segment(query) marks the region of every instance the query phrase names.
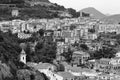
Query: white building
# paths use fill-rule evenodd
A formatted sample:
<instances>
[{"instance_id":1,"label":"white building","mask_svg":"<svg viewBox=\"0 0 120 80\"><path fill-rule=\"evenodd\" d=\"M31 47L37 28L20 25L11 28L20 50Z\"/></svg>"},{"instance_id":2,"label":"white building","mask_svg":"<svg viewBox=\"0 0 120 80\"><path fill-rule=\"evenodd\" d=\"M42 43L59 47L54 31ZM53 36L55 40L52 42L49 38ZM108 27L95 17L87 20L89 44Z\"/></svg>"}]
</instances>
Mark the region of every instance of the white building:
<instances>
[{"instance_id":1,"label":"white building","mask_svg":"<svg viewBox=\"0 0 120 80\"><path fill-rule=\"evenodd\" d=\"M19 10L17 9L13 9L11 13L13 17L17 17L19 14Z\"/></svg>"},{"instance_id":2,"label":"white building","mask_svg":"<svg viewBox=\"0 0 120 80\"><path fill-rule=\"evenodd\" d=\"M117 54L116 52L116 57L119 57L120 59L120 52L118 52Z\"/></svg>"},{"instance_id":3,"label":"white building","mask_svg":"<svg viewBox=\"0 0 120 80\"><path fill-rule=\"evenodd\" d=\"M24 50L22 49L20 56L20 62L24 63L25 65L26 63L26 54Z\"/></svg>"}]
</instances>

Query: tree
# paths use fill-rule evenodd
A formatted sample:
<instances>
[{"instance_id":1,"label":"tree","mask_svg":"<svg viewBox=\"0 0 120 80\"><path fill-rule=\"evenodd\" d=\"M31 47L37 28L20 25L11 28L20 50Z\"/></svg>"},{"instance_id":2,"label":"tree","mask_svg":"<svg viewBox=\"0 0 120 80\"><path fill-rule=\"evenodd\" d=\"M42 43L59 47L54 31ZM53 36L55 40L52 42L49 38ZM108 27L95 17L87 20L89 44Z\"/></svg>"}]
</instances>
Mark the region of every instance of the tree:
<instances>
[{"instance_id":1,"label":"tree","mask_svg":"<svg viewBox=\"0 0 120 80\"><path fill-rule=\"evenodd\" d=\"M35 78L35 80L48 80L46 77L47 76L45 76L41 73L38 71L36 71ZM47 79L45 79L45 78L46 78Z\"/></svg>"},{"instance_id":2,"label":"tree","mask_svg":"<svg viewBox=\"0 0 120 80\"><path fill-rule=\"evenodd\" d=\"M66 61L66 62L70 63L72 59L73 50L72 52L70 48L69 47L68 52L64 52L60 55L64 57L65 57Z\"/></svg>"},{"instance_id":3,"label":"tree","mask_svg":"<svg viewBox=\"0 0 120 80\"><path fill-rule=\"evenodd\" d=\"M10 67L3 63L0 63L0 80L9 80L7 79L12 80L13 75L12 74L10 71Z\"/></svg>"},{"instance_id":4,"label":"tree","mask_svg":"<svg viewBox=\"0 0 120 80\"><path fill-rule=\"evenodd\" d=\"M37 32L39 32L40 36L44 36L44 32L46 32L42 29L41 29Z\"/></svg>"},{"instance_id":5,"label":"tree","mask_svg":"<svg viewBox=\"0 0 120 80\"><path fill-rule=\"evenodd\" d=\"M9 32L6 33L0 32L0 40L1 38L0 45L0 60L4 63L5 63L10 67L10 71L14 78L16 78L16 73L18 69L25 68L25 65L19 62L19 55L21 51L21 49L19 45L21 42L26 43L30 41L31 42L33 41L31 40L27 40L19 41L21 40L17 38L16 35L14 35ZM36 35L35 33L33 37L32 35L33 40L39 40L37 46L35 48L35 52L30 52L30 46L28 45L25 51L28 52L25 54L27 54L29 58L28 57L29 61L38 62L42 62L40 61L49 63L52 62L56 57L56 44L57 43L53 42L53 37L51 36L47 37L41 36L37 37L37 35L40 33L36 33ZM41 30L41 35L43 35L43 33ZM0 77L1 75L3 73L0 73ZM6 78L6 80L9 78L10 77ZM25 77L28 76L27 74ZM12 80L14 80L13 78Z\"/></svg>"},{"instance_id":6,"label":"tree","mask_svg":"<svg viewBox=\"0 0 120 80\"><path fill-rule=\"evenodd\" d=\"M30 75L32 74L30 70L25 69L21 69L17 71L17 76L18 80L30 80Z\"/></svg>"},{"instance_id":7,"label":"tree","mask_svg":"<svg viewBox=\"0 0 120 80\"><path fill-rule=\"evenodd\" d=\"M51 40L52 37L43 37L43 39L40 43L39 41L38 44L36 46L35 51L36 49L35 54L36 56L33 57L38 57L39 58L38 62L42 61L43 62L52 62L53 60L54 58L55 60L56 54L56 43L52 41L52 38Z\"/></svg>"},{"instance_id":8,"label":"tree","mask_svg":"<svg viewBox=\"0 0 120 80\"><path fill-rule=\"evenodd\" d=\"M32 69L34 70L28 69L21 69L17 71L17 79L20 80L48 80L46 75L42 73L41 73L37 70Z\"/></svg>"},{"instance_id":9,"label":"tree","mask_svg":"<svg viewBox=\"0 0 120 80\"><path fill-rule=\"evenodd\" d=\"M92 55L91 53L91 57L96 59L105 58L114 58L117 51L115 49L107 47L103 47L103 48L97 51L95 51Z\"/></svg>"},{"instance_id":10,"label":"tree","mask_svg":"<svg viewBox=\"0 0 120 80\"><path fill-rule=\"evenodd\" d=\"M88 46L85 44L81 44L80 47L84 50L89 50Z\"/></svg>"},{"instance_id":11,"label":"tree","mask_svg":"<svg viewBox=\"0 0 120 80\"><path fill-rule=\"evenodd\" d=\"M58 18L59 16L58 17L58 12L56 12L51 15L53 18Z\"/></svg>"},{"instance_id":12,"label":"tree","mask_svg":"<svg viewBox=\"0 0 120 80\"><path fill-rule=\"evenodd\" d=\"M14 4L20 4L25 3L24 0L11 0L11 3Z\"/></svg>"},{"instance_id":13,"label":"tree","mask_svg":"<svg viewBox=\"0 0 120 80\"><path fill-rule=\"evenodd\" d=\"M70 28L70 30L73 30L77 27L75 25L71 25Z\"/></svg>"},{"instance_id":14,"label":"tree","mask_svg":"<svg viewBox=\"0 0 120 80\"><path fill-rule=\"evenodd\" d=\"M3 4L15 4L24 3L24 0L0 0L0 3Z\"/></svg>"},{"instance_id":15,"label":"tree","mask_svg":"<svg viewBox=\"0 0 120 80\"><path fill-rule=\"evenodd\" d=\"M79 17L80 13L78 12L75 11L77 10L70 8L67 9L70 14L74 17Z\"/></svg>"},{"instance_id":16,"label":"tree","mask_svg":"<svg viewBox=\"0 0 120 80\"><path fill-rule=\"evenodd\" d=\"M95 29L89 29L88 31L92 33L95 33Z\"/></svg>"}]
</instances>

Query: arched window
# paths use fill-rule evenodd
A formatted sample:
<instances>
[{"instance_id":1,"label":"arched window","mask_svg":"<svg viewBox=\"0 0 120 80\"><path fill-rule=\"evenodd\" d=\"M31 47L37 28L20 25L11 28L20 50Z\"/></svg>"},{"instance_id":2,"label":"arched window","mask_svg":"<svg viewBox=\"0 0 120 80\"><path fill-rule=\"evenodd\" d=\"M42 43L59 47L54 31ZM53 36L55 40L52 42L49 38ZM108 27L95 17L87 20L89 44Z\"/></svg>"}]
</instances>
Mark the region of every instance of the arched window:
<instances>
[{"instance_id":1,"label":"arched window","mask_svg":"<svg viewBox=\"0 0 120 80\"><path fill-rule=\"evenodd\" d=\"M23 56L23 61L25 59Z\"/></svg>"}]
</instances>

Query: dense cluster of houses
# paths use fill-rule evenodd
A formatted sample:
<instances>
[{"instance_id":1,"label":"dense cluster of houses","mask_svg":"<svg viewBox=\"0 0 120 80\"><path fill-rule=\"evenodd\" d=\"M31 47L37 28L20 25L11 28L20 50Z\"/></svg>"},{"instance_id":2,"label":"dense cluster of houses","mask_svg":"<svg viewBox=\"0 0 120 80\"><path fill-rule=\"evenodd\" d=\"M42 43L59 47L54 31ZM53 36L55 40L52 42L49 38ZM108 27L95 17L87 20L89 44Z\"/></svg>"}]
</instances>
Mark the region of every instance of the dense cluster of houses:
<instances>
[{"instance_id":1,"label":"dense cluster of houses","mask_svg":"<svg viewBox=\"0 0 120 80\"><path fill-rule=\"evenodd\" d=\"M98 29L98 32L106 32L104 33L112 32L116 32L118 35L120 31L120 25L118 24L101 24L97 27L95 28Z\"/></svg>"},{"instance_id":2,"label":"dense cluster of houses","mask_svg":"<svg viewBox=\"0 0 120 80\"><path fill-rule=\"evenodd\" d=\"M96 41L97 37L98 39L99 33L103 33L114 32L117 34L119 34L120 30L120 25L118 24L106 24L103 22L97 19L87 18L69 18L59 19L55 18L57 19L30 19L26 21L20 20L4 21L0 22L0 30L4 32L6 32L10 31L14 34L17 34L19 39L27 39L33 36L32 35L32 34L37 32L40 30L44 30L44 36L51 36L53 37L53 41L57 43L57 49L56 60L58 61L62 61L61 63L63 64L64 68L64 70L62 71L58 71L56 67L56 66L53 65L48 63L30 63L26 62L26 55L24 51L25 50L22 50L20 58L20 61L26 64L31 67L33 67L43 73L47 75L50 80L95 80L120 80L120 74L119 76L120 66L120 53L117 53L115 58L108 59L104 58L103 58L99 60L89 60L90 56L91 55L87 52L72 46L73 45L76 43L82 44L86 44L92 52L93 51L101 49L104 43ZM64 62L65 58L62 56L60 55L64 52L68 52L69 48L73 51L71 64L68 64ZM31 44L31 48L34 52L35 50L34 46L35 47L37 43L36 41L35 43ZM108 40L109 44L114 45L115 40Z\"/></svg>"},{"instance_id":3,"label":"dense cluster of houses","mask_svg":"<svg viewBox=\"0 0 120 80\"><path fill-rule=\"evenodd\" d=\"M63 19L31 19L26 21L20 20L4 21L0 22L0 27L1 31L6 32L11 29L12 33L17 33L21 32L22 34L22 32L26 33L25 32L30 34L31 33L39 31L40 29L49 30L53 30L55 34L54 36L61 36L67 39L68 38L72 38L68 40L71 40L76 41L77 39L81 37L85 39L91 39L93 40L97 38L98 34L98 33L105 32L105 33L110 32L116 32L118 35L120 31L119 32L120 25L118 24L106 24L96 19L82 18L67 18ZM95 29L95 32L94 33L90 33L89 30L90 29Z\"/></svg>"},{"instance_id":4,"label":"dense cluster of houses","mask_svg":"<svg viewBox=\"0 0 120 80\"><path fill-rule=\"evenodd\" d=\"M56 35L54 36L61 36L65 38L72 38L68 40L72 40L71 39L74 41L78 39L80 37L81 37L85 39L91 39L93 40L97 38L98 34L98 33L103 32L116 32L118 35L120 28L119 30L120 26L120 25L116 24L105 24L100 21L96 19L82 18L66 18L64 19L34 19L36 20L32 19L26 21L20 20L4 21L0 22L0 27L3 32L7 32L7 30L11 30L13 34L14 33L17 33L22 32L20 33L24 32L25 34L25 32L30 34L31 33L39 31L40 29L49 30L53 30ZM91 33L90 34L89 29L95 29L96 31L96 33Z\"/></svg>"},{"instance_id":5,"label":"dense cluster of houses","mask_svg":"<svg viewBox=\"0 0 120 80\"><path fill-rule=\"evenodd\" d=\"M38 70L46 75L49 79L50 80L82 80L80 79L85 80L119 80L120 78L120 53L116 53L116 57L111 59L101 58L103 59L97 60L88 60L87 62L87 60L90 56L89 54L84 52L76 51L73 56L73 61L72 65L69 64L65 62L59 63L57 64L61 64L63 69L60 71L59 71L57 66L53 64L47 63L41 63L43 62L37 63L27 62L26 64L30 67L32 67L36 69L37 70ZM78 65L85 64L87 63L89 64L89 68L81 67ZM24 53L23 50L22 52Z\"/></svg>"}]
</instances>

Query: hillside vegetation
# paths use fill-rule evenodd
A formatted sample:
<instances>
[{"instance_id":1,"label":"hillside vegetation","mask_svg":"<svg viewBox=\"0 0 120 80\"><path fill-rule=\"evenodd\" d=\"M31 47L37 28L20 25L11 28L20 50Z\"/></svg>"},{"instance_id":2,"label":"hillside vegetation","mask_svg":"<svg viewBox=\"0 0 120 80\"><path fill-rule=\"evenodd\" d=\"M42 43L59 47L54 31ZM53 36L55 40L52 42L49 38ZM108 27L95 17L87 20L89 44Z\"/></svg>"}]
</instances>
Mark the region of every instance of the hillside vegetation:
<instances>
[{"instance_id":1,"label":"hillside vegetation","mask_svg":"<svg viewBox=\"0 0 120 80\"><path fill-rule=\"evenodd\" d=\"M118 14L114 15L108 16L100 20L107 22L108 23L119 23L120 25L120 14Z\"/></svg>"},{"instance_id":2,"label":"hillside vegetation","mask_svg":"<svg viewBox=\"0 0 120 80\"><path fill-rule=\"evenodd\" d=\"M91 17L99 19L106 17L104 14L92 7L87 7L89 8L85 8L79 11L82 12L83 12L91 14Z\"/></svg>"},{"instance_id":3,"label":"hillside vegetation","mask_svg":"<svg viewBox=\"0 0 120 80\"><path fill-rule=\"evenodd\" d=\"M4 20L19 19L17 18L21 19L26 20L24 19L35 18L60 18L59 14L58 16L59 12L63 12L67 11L72 15L74 16L72 17L79 17L79 13L75 12L77 11L71 8L67 9L63 6L59 5L55 3L52 3L48 0L0 0L0 13L1 11L0 16L0 20ZM17 17L12 17L11 12L15 6L19 11L19 16ZM42 2L42 3L32 6L31 5L32 2ZM43 3L47 3L48 4L43 4ZM48 5L49 4L51 5Z\"/></svg>"}]
</instances>

